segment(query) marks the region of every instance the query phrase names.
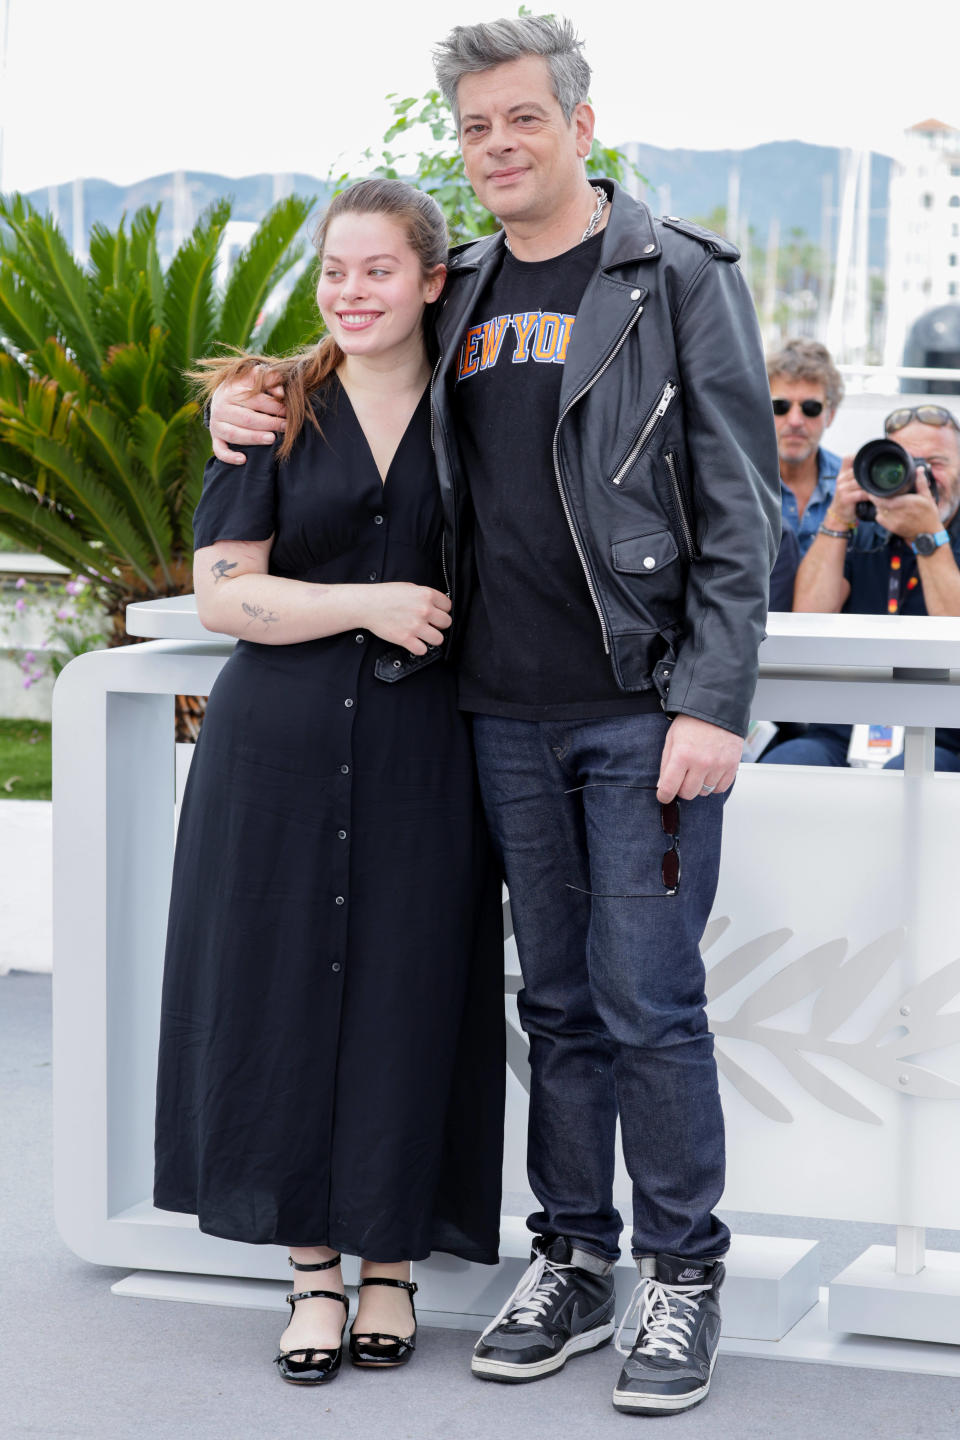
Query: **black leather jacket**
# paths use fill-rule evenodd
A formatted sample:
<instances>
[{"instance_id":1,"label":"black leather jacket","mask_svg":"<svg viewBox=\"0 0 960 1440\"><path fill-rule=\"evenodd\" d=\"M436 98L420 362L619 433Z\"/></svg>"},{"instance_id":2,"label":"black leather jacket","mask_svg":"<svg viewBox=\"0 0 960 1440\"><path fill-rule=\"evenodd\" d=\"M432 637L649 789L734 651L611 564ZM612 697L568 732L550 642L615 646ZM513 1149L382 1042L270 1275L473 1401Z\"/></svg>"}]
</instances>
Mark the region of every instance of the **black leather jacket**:
<instances>
[{"instance_id":1,"label":"black leather jacket","mask_svg":"<svg viewBox=\"0 0 960 1440\"><path fill-rule=\"evenodd\" d=\"M587 285L567 354L552 455L557 484L597 613L599 631L618 684L626 692L657 688L668 713L688 713L742 735L746 731L766 613L769 579L781 531L779 466L769 391L754 308L730 243L682 220L655 220L647 206L607 180L613 203L603 236L600 267ZM504 237L498 233L454 251L437 324L440 353L432 385L434 440L445 515L445 571L454 609L452 647L469 598L471 517L468 488L456 441L452 403L457 350L475 303L499 256Z\"/></svg>"}]
</instances>

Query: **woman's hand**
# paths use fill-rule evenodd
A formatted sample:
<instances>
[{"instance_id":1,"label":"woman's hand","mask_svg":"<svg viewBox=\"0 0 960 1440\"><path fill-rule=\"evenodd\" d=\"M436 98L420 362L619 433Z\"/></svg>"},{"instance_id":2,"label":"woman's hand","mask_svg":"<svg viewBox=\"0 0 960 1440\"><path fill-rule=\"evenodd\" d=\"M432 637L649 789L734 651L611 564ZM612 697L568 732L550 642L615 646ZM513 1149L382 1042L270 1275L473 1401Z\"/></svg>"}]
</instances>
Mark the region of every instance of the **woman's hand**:
<instances>
[{"instance_id":1,"label":"woman's hand","mask_svg":"<svg viewBox=\"0 0 960 1440\"><path fill-rule=\"evenodd\" d=\"M447 596L436 590L406 582L390 582L372 585L365 589L360 623L382 639L401 646L413 655L424 655L428 648L442 643L444 630L451 625L451 602Z\"/></svg>"}]
</instances>

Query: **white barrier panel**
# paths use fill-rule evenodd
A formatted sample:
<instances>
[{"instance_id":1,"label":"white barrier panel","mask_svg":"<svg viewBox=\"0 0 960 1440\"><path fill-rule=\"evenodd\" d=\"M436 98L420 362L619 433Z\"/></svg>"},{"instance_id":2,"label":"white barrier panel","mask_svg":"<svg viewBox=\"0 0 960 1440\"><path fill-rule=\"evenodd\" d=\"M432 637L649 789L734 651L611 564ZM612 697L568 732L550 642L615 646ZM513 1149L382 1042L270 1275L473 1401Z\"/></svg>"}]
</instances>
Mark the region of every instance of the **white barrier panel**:
<instances>
[{"instance_id":1,"label":"white barrier panel","mask_svg":"<svg viewBox=\"0 0 960 1440\"><path fill-rule=\"evenodd\" d=\"M907 775L744 766L728 808L721 886L704 945L729 1144L728 1208L960 1228L956 1128L960 1112L960 976L952 918L960 776L911 775L924 741L911 736ZM152 1209L152 1136L160 980L173 840L174 789L173 694L206 693L231 648L201 631L188 598L131 608L130 626L182 637L80 657L66 669L55 694L55 892L54 915L55 1205L60 1234L77 1253L97 1263L184 1274L280 1279L286 1263L280 1248L246 1246L201 1235L192 1219ZM756 713L766 716L960 724L950 661L960 668L960 621L888 621L885 630L852 617L772 617ZM766 1240L732 1251L725 1333L777 1341L816 1300L816 1260L811 1246ZM505 1217L505 1263L497 1273L440 1256L417 1270L426 1310L476 1318L496 1311L526 1250L527 1236L515 1217ZM525 1191L525 1042L516 1021L517 955L507 942L509 1073L504 1190ZM621 1165L617 1173L617 1201L629 1216L629 1185ZM914 1232L914 1270L923 1264L922 1238ZM867 1305L856 1328L873 1331Z\"/></svg>"}]
</instances>

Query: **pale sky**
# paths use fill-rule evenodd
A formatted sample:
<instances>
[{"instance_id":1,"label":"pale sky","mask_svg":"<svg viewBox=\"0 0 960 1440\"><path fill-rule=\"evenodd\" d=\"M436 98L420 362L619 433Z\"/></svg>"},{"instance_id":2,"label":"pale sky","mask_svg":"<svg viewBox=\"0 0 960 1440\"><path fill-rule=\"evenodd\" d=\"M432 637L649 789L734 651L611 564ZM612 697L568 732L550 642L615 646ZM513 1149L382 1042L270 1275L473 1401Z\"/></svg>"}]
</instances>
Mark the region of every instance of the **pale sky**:
<instances>
[{"instance_id":1,"label":"pale sky","mask_svg":"<svg viewBox=\"0 0 960 1440\"><path fill-rule=\"evenodd\" d=\"M125 183L178 168L237 174L302 171L322 178L338 160L377 146L389 120L386 92L419 95L432 83L429 48L451 25L516 13L516 3L449 0L273 0L6 0L0 0L0 44L8 10L6 77L0 76L0 113L4 134L2 188L28 190L82 176ZM744 148L778 138L868 147L891 153L904 127L932 116L960 127L960 7L955 0L925 0L914 9L840 0L784 4L744 0L732 6L706 0L616 3L612 0L573 0L557 10L573 19L586 43L599 136L610 145L633 139L663 147Z\"/></svg>"}]
</instances>

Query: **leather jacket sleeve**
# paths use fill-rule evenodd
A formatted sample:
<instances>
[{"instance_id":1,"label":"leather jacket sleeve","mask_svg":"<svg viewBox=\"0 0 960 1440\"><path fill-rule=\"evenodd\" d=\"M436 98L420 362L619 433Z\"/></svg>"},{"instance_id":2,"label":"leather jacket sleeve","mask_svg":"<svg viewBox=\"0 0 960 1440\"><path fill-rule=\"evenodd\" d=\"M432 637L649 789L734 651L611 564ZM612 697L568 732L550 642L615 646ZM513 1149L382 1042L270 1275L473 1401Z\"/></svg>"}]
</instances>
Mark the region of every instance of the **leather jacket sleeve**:
<instances>
[{"instance_id":1,"label":"leather jacket sleeve","mask_svg":"<svg viewBox=\"0 0 960 1440\"><path fill-rule=\"evenodd\" d=\"M778 455L763 354L753 303L739 268L725 259L706 258L681 299L674 320L695 515L696 545L687 584L685 637L677 653L666 706L669 713L691 715L745 736L758 669L757 651L764 634L770 574L777 555L781 523Z\"/></svg>"}]
</instances>

